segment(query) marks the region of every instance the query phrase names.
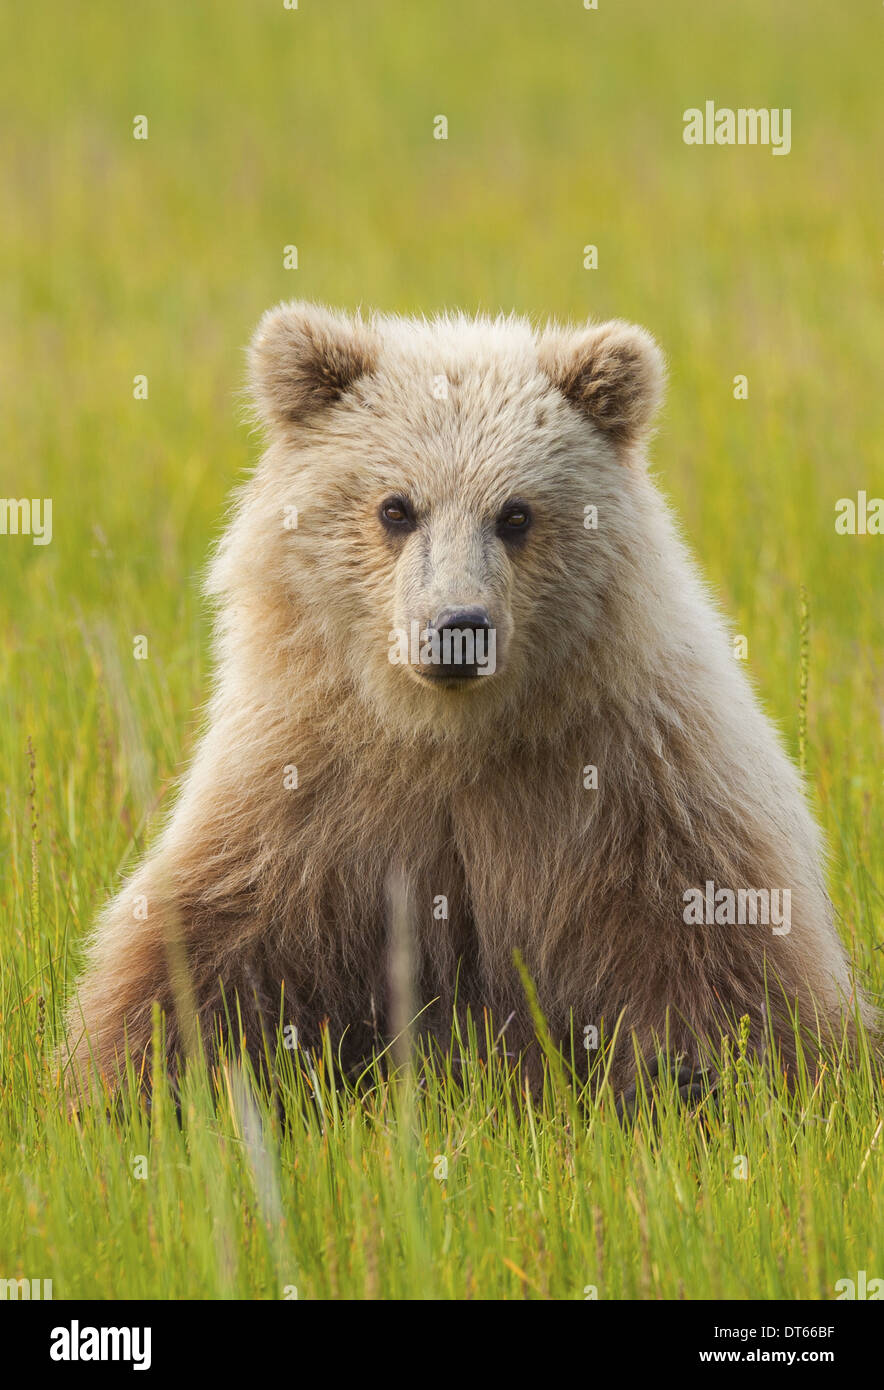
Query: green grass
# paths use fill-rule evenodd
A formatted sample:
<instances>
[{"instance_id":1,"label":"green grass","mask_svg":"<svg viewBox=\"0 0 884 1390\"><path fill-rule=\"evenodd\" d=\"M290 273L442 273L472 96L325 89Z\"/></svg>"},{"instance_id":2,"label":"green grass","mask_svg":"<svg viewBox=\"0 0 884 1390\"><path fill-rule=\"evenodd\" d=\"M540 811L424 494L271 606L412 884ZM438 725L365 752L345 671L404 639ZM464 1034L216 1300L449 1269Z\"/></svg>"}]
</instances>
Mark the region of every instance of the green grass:
<instances>
[{"instance_id":1,"label":"green grass","mask_svg":"<svg viewBox=\"0 0 884 1390\"><path fill-rule=\"evenodd\" d=\"M670 357L670 391L653 449L654 465L703 567L749 646L751 675L807 779L830 849L829 884L845 943L876 995L882 994L883 538L835 535L836 499L883 492L879 368L884 356L884 196L875 175L880 141L880 7L636 3L585 12L578 2L367 6L360 3L149 3L130 10L103 1L87 7L7 6L0 41L3 218L0 222L0 496L53 498L52 545L0 536L0 1277L52 1277L56 1297L283 1297L457 1297L636 1297L833 1297L838 1278L884 1277L881 1086L870 1065L836 1062L789 1097L747 1065L725 1108L693 1119L664 1095L656 1134L645 1113L633 1134L614 1123L609 1104L584 1112L560 1077L529 1110L498 1068L467 1067L468 1081L365 1078L357 1095L283 1069L279 1096L257 1096L225 1073L216 1104L194 1077L178 1124L170 1105L66 1116L51 1061L61 1007L93 915L149 840L194 741L209 674L199 574L234 480L260 447L241 422L242 347L264 307L291 295L412 312L445 307L636 318L656 334ZM791 107L793 152L685 147L681 112L710 98L721 106ZM599 245L599 270L582 269L584 244ZM448 115L449 141L432 140L435 115ZM283 246L298 245L299 270L283 270ZM133 376L148 375L149 400L133 400ZM733 400L736 374L749 376L749 400ZM131 138L138 114L149 116L149 140ZM133 659L135 635L149 637L149 659Z\"/></svg>"}]
</instances>

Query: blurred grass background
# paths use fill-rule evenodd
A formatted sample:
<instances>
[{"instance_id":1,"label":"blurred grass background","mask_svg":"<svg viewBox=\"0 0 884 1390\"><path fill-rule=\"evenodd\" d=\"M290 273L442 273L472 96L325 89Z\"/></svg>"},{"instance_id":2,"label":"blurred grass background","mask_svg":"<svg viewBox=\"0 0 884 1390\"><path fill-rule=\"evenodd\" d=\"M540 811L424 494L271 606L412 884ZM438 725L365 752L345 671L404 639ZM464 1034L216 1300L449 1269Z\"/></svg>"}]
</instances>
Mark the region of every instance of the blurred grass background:
<instances>
[{"instance_id":1,"label":"blurred grass background","mask_svg":"<svg viewBox=\"0 0 884 1390\"><path fill-rule=\"evenodd\" d=\"M296 12L275 3L153 0L126 8L101 0L87 7L7 3L0 21L0 410L0 496L53 498L52 545L0 536L0 1018L7 1145L36 1143L49 1093L33 1091L83 932L156 821L163 794L192 746L208 676L199 576L232 484L260 447L241 421L242 349L263 309L287 296L423 314L448 307L571 317L626 316L650 327L670 358L670 391L653 449L654 465L704 569L749 646L749 665L766 705L797 752L801 584L809 600L808 776L832 848L830 887L851 954L879 992L882 978L883 538L835 535L837 498L884 494L881 424L884 251L881 72L883 9L874 5L608 3L588 12L575 0L433 6L304 0ZM792 108L792 151L685 146L682 112L709 99L720 106ZM49 1153L27 1179L5 1158L0 1187L0 1277L21 1261L26 1192L39 1208L62 1172ZM847 1168L856 1171L879 1121L870 1094L868 1115L837 1141ZM879 1196L849 1227L884 1246ZM700 1294L713 1276L679 1271L687 1296ZM826 1177L813 1166L792 1173L797 1191ZM660 1271L641 1286L652 1293L676 1287ZM149 637L149 661L133 660L134 635ZM107 1159L100 1130L89 1148L93 1167ZM149 400L132 399L135 375L149 377ZM299 269L283 269L283 247L298 245ZM587 243L599 246L599 269L582 268ZM748 376L749 400L733 400L736 374ZM446 115L448 141L433 139L434 117ZM149 139L132 138L137 115L148 116ZM715 1194L696 1218L715 1226ZM864 1173L881 1177L875 1147ZM95 1218L83 1185L84 1224Z\"/></svg>"}]
</instances>

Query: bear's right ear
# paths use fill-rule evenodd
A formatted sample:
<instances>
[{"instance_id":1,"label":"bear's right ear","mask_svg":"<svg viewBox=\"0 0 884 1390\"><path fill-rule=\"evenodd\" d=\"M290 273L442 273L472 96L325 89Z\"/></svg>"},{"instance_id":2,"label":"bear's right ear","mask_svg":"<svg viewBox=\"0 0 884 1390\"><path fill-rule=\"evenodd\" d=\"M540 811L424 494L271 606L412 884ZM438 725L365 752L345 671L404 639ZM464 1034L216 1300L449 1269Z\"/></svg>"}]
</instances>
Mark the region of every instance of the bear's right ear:
<instances>
[{"instance_id":1,"label":"bear's right ear","mask_svg":"<svg viewBox=\"0 0 884 1390\"><path fill-rule=\"evenodd\" d=\"M292 302L268 311L261 320L249 348L249 383L254 401L261 418L269 428L283 427L297 422L337 401L355 381L372 370L376 359L377 343L372 330L358 317L351 317L305 302Z\"/></svg>"}]
</instances>

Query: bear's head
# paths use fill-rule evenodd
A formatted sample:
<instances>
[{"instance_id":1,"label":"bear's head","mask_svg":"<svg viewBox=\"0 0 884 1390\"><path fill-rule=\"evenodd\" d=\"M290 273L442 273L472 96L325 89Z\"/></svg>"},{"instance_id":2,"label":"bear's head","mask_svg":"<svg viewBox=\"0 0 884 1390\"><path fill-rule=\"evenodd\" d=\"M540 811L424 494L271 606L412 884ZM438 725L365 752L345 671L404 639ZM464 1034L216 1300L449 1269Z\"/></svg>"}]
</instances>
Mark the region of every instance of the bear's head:
<instances>
[{"instance_id":1,"label":"bear's head","mask_svg":"<svg viewBox=\"0 0 884 1390\"><path fill-rule=\"evenodd\" d=\"M533 686L544 681L566 700L568 675L602 634L611 586L648 541L642 515L650 487L642 465L642 447L661 393L663 367L659 351L646 331L618 321L575 328L534 328L523 319L447 316L432 320L350 316L295 302L267 313L250 348L250 384L271 445L247 487L229 539L216 562L216 591L261 587L292 624L292 649L323 663L335 684L371 702L380 719L407 729L478 727L530 702Z\"/></svg>"}]
</instances>

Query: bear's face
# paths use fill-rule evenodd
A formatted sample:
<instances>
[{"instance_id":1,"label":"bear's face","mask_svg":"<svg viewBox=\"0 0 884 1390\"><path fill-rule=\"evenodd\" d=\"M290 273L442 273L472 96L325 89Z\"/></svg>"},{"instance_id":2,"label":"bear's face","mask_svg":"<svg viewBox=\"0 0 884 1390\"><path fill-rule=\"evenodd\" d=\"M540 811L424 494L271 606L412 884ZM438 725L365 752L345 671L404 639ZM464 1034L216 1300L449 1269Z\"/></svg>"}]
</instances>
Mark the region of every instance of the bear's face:
<instances>
[{"instance_id":1,"label":"bear's face","mask_svg":"<svg viewBox=\"0 0 884 1390\"><path fill-rule=\"evenodd\" d=\"M338 677L407 729L476 725L529 694L532 682L567 666L569 652L591 639L620 560L635 541L631 504L641 493L635 457L658 397L662 369L658 351L644 332L618 323L570 332L552 329L538 335L524 321L352 319L310 306L292 304L266 315L251 347L252 387L272 442L245 502L255 522L273 529L266 572L283 586L299 623L309 623ZM278 524L295 509L297 524Z\"/></svg>"}]
</instances>

